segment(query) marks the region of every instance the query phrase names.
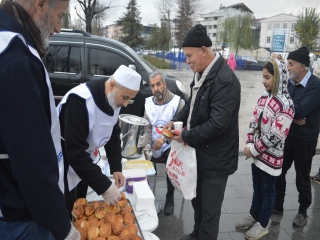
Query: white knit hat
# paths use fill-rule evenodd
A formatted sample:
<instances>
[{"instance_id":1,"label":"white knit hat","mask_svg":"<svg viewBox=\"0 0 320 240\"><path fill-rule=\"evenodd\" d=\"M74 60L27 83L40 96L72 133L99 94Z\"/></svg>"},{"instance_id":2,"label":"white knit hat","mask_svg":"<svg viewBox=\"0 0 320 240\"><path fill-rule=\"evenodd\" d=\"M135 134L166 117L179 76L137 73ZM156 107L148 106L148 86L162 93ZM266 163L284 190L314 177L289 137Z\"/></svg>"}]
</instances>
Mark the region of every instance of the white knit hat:
<instances>
[{"instance_id":1,"label":"white knit hat","mask_svg":"<svg viewBox=\"0 0 320 240\"><path fill-rule=\"evenodd\" d=\"M139 74L135 71L129 68L124 65L121 65L115 72L113 75L114 80L123 86L127 88L135 91L139 91L140 88L141 78L140 74Z\"/></svg>"}]
</instances>

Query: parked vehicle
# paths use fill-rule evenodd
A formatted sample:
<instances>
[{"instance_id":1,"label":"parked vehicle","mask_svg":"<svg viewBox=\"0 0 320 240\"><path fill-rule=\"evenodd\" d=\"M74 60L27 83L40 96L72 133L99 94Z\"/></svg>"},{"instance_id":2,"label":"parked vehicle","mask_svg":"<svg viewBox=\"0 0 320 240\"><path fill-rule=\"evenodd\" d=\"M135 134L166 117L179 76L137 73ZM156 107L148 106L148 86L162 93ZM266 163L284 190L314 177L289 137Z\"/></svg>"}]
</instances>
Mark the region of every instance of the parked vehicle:
<instances>
[{"instance_id":1,"label":"parked vehicle","mask_svg":"<svg viewBox=\"0 0 320 240\"><path fill-rule=\"evenodd\" d=\"M47 56L44 62L49 75L56 103L57 105L64 95L72 88L82 83L101 78L109 78L116 70L121 65L132 66L142 76L142 81L140 91L136 96L133 102L130 106L121 109L121 114L133 114L139 116L143 116L145 98L152 95L149 85L149 74L154 71L151 66L146 62L131 48L125 44L112 39L96 36L80 30L64 30L59 34L54 34L51 38ZM189 97L185 88L179 79L172 76L167 75L166 80L167 86L170 91L180 96L186 101Z\"/></svg>"}]
</instances>

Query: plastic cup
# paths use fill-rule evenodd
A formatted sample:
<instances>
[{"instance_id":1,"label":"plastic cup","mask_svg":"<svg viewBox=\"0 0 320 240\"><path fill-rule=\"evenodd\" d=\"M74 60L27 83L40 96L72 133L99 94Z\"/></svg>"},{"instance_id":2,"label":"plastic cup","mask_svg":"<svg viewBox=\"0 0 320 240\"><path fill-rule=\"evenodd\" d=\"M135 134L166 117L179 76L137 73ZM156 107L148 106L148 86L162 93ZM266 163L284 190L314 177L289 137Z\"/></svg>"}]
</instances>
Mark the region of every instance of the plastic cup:
<instances>
[{"instance_id":1,"label":"plastic cup","mask_svg":"<svg viewBox=\"0 0 320 240\"><path fill-rule=\"evenodd\" d=\"M181 131L183 127L183 122L179 121L175 122L174 123L174 129L177 130Z\"/></svg>"},{"instance_id":2,"label":"plastic cup","mask_svg":"<svg viewBox=\"0 0 320 240\"><path fill-rule=\"evenodd\" d=\"M147 151L145 152L146 160L151 160L153 153L152 151Z\"/></svg>"}]
</instances>

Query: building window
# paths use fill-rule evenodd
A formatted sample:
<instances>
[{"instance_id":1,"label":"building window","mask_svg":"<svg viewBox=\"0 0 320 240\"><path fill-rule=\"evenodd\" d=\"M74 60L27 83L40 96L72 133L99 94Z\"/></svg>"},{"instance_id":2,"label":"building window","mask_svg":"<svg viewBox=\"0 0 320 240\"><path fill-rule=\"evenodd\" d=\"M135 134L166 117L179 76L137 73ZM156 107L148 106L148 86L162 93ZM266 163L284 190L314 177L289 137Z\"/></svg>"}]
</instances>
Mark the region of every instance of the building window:
<instances>
[{"instance_id":1,"label":"building window","mask_svg":"<svg viewBox=\"0 0 320 240\"><path fill-rule=\"evenodd\" d=\"M213 25L213 28L216 29L217 29L217 25Z\"/></svg>"},{"instance_id":2,"label":"building window","mask_svg":"<svg viewBox=\"0 0 320 240\"><path fill-rule=\"evenodd\" d=\"M270 37L267 37L267 43L270 43Z\"/></svg>"},{"instance_id":3,"label":"building window","mask_svg":"<svg viewBox=\"0 0 320 240\"><path fill-rule=\"evenodd\" d=\"M283 29L287 29L287 23L283 23Z\"/></svg>"},{"instance_id":4,"label":"building window","mask_svg":"<svg viewBox=\"0 0 320 240\"><path fill-rule=\"evenodd\" d=\"M216 37L216 33L213 33L213 37Z\"/></svg>"},{"instance_id":5,"label":"building window","mask_svg":"<svg viewBox=\"0 0 320 240\"><path fill-rule=\"evenodd\" d=\"M216 21L217 19L218 21L218 17L217 17L212 18Z\"/></svg>"},{"instance_id":6,"label":"building window","mask_svg":"<svg viewBox=\"0 0 320 240\"><path fill-rule=\"evenodd\" d=\"M294 44L294 37L290 37L290 44Z\"/></svg>"},{"instance_id":7,"label":"building window","mask_svg":"<svg viewBox=\"0 0 320 240\"><path fill-rule=\"evenodd\" d=\"M276 23L275 26L276 29L279 29L280 27L280 23Z\"/></svg>"},{"instance_id":8,"label":"building window","mask_svg":"<svg viewBox=\"0 0 320 240\"><path fill-rule=\"evenodd\" d=\"M212 29L212 25L209 25L209 29Z\"/></svg>"},{"instance_id":9,"label":"building window","mask_svg":"<svg viewBox=\"0 0 320 240\"><path fill-rule=\"evenodd\" d=\"M271 30L272 28L272 24L268 24L268 30Z\"/></svg>"},{"instance_id":10,"label":"building window","mask_svg":"<svg viewBox=\"0 0 320 240\"><path fill-rule=\"evenodd\" d=\"M212 33L208 33L208 36L211 37L212 37Z\"/></svg>"}]
</instances>

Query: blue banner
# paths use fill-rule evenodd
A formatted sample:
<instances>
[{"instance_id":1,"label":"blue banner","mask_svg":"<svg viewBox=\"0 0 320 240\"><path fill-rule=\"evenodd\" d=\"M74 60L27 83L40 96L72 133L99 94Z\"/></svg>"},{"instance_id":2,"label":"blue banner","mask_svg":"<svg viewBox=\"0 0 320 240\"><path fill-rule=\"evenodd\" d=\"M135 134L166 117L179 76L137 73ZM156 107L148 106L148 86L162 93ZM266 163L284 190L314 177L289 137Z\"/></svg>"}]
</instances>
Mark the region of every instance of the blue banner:
<instances>
[{"instance_id":1,"label":"blue banner","mask_svg":"<svg viewBox=\"0 0 320 240\"><path fill-rule=\"evenodd\" d=\"M284 52L285 40L285 36L287 35L273 35L272 47L272 51L275 52Z\"/></svg>"}]
</instances>

